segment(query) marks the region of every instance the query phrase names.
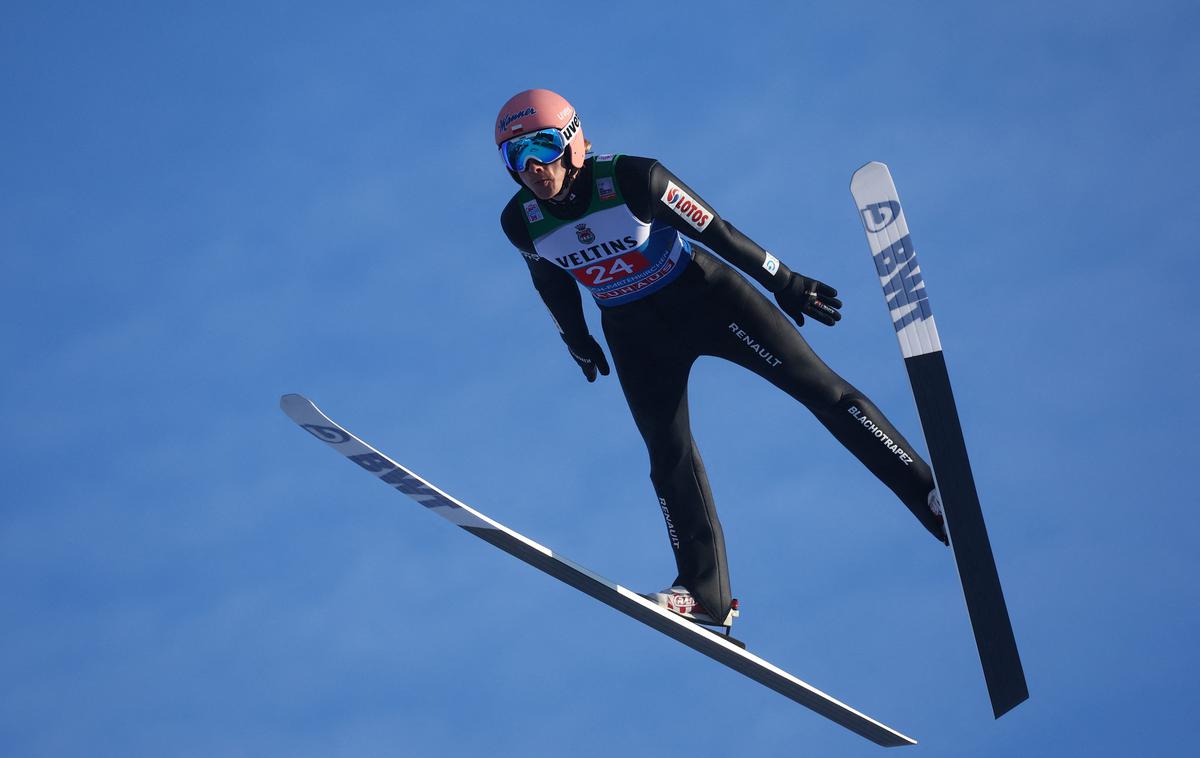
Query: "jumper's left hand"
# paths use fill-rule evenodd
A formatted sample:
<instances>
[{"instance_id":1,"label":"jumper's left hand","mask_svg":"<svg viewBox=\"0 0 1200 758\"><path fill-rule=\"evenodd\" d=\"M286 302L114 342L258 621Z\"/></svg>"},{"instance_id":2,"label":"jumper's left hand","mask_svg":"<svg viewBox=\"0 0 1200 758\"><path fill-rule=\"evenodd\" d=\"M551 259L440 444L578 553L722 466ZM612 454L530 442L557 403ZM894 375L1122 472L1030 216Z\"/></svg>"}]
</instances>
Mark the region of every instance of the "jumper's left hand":
<instances>
[{"instance_id":1,"label":"jumper's left hand","mask_svg":"<svg viewBox=\"0 0 1200 758\"><path fill-rule=\"evenodd\" d=\"M832 326L842 318L839 310L843 303L836 297L837 290L819 281L790 271L790 278L784 286L775 292L775 297L781 309L795 320L798 325L803 325L805 314L828 326Z\"/></svg>"}]
</instances>

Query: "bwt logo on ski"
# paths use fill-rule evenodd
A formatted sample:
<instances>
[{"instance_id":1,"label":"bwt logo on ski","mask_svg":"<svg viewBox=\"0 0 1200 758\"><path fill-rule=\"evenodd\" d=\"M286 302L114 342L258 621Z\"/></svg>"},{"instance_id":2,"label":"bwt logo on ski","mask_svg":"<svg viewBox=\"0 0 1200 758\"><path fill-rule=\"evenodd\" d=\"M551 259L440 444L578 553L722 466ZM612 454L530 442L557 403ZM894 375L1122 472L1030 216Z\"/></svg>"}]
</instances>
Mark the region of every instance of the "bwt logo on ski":
<instances>
[{"instance_id":1,"label":"bwt logo on ski","mask_svg":"<svg viewBox=\"0 0 1200 758\"><path fill-rule=\"evenodd\" d=\"M900 216L900 204L895 201L885 201L878 203L870 204L861 210L863 221L868 232L877 233L888 227Z\"/></svg>"},{"instance_id":2,"label":"bwt logo on ski","mask_svg":"<svg viewBox=\"0 0 1200 758\"><path fill-rule=\"evenodd\" d=\"M347 456L350 460L359 465L367 471L378 475L381 480L403 493L412 497L428 508L440 507L459 508L461 507L439 493L403 469L398 467L381 454L373 452L359 455Z\"/></svg>"},{"instance_id":3,"label":"bwt logo on ski","mask_svg":"<svg viewBox=\"0 0 1200 758\"><path fill-rule=\"evenodd\" d=\"M925 320L932 317L923 280L915 255L910 236L906 235L892 245L881 250L873 256L883 287L887 304L894 317L894 326L897 331L912 323Z\"/></svg>"},{"instance_id":4,"label":"bwt logo on ski","mask_svg":"<svg viewBox=\"0 0 1200 758\"><path fill-rule=\"evenodd\" d=\"M325 426L309 424L305 424L301 427L323 441L332 444L340 444L348 441L350 438L348 434L342 430L336 428Z\"/></svg>"}]
</instances>

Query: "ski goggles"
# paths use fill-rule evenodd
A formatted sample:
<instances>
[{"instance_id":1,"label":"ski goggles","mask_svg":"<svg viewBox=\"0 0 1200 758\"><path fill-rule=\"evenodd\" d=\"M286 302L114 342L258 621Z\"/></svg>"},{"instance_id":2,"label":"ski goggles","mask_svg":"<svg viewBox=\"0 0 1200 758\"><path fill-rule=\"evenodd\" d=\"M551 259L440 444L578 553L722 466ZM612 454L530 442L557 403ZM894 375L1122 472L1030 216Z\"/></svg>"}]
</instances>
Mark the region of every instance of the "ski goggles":
<instances>
[{"instance_id":1,"label":"ski goggles","mask_svg":"<svg viewBox=\"0 0 1200 758\"><path fill-rule=\"evenodd\" d=\"M548 128L509 139L500 145L500 151L506 167L513 171L519 172L524 171L528 161L532 159L542 163L551 163L561 158L566 149L566 144L558 128Z\"/></svg>"},{"instance_id":2,"label":"ski goggles","mask_svg":"<svg viewBox=\"0 0 1200 758\"><path fill-rule=\"evenodd\" d=\"M568 125L562 129L552 127L511 138L499 146L502 158L507 168L516 172L524 171L530 159L546 164L556 161L563 156L571 139L579 130L579 119L577 114Z\"/></svg>"}]
</instances>

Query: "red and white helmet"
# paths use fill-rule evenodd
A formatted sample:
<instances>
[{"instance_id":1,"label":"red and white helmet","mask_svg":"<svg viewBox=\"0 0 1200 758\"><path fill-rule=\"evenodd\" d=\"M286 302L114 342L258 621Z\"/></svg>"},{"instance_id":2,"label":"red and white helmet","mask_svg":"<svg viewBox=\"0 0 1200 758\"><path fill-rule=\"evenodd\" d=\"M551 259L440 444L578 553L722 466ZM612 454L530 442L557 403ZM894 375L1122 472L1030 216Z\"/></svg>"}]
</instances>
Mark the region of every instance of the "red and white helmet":
<instances>
[{"instance_id":1,"label":"red and white helmet","mask_svg":"<svg viewBox=\"0 0 1200 758\"><path fill-rule=\"evenodd\" d=\"M586 144L577 112L566 99L554 92L543 89L531 89L519 93L508 100L500 110L495 124L495 141L497 146L501 146L510 139L541 130L556 129L565 145L564 153L571 167L578 169L583 167L586 155Z\"/></svg>"}]
</instances>

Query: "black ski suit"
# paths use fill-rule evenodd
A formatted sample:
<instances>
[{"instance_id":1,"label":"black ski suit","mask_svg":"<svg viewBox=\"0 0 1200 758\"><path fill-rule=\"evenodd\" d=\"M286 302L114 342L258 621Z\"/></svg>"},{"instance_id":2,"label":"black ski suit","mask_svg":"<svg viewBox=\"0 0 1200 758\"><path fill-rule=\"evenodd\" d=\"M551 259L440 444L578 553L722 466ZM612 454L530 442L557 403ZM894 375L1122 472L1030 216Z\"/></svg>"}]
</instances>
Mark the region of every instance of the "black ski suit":
<instances>
[{"instance_id":1,"label":"black ski suit","mask_svg":"<svg viewBox=\"0 0 1200 758\"><path fill-rule=\"evenodd\" d=\"M632 301L601 308L603 329L624 394L648 449L651 481L658 497L678 567L675 583L688 588L711 617L723 619L732 599L723 535L701 458L690 429L686 387L691 366L702 354L727 359L763 377L807 407L826 428L898 497L934 535L942 539L942 524L928 508L927 497L934 484L931 470L873 403L820 360L789 318L736 271L708 251L693 245L677 276L666 285ZM784 266L771 273L763 262L774 258L714 213L701 232L667 202L673 186L705 209L712 208L654 159L620 156L613 170L624 203L639 221L670 227L704 245L773 292L791 275ZM587 338L577 281L567 269L572 263L559 257L559 266L538 253L523 214L528 194L518 193L502 212L502 226L511 243L523 252L535 285L569 346ZM563 202L542 201L540 207L559 220L585 218L592 198L594 159L589 159Z\"/></svg>"}]
</instances>

